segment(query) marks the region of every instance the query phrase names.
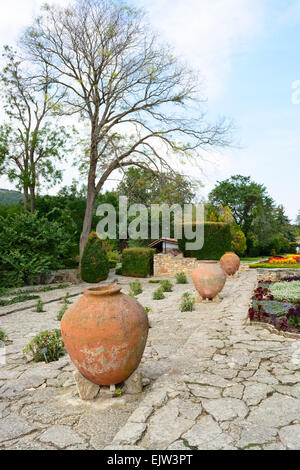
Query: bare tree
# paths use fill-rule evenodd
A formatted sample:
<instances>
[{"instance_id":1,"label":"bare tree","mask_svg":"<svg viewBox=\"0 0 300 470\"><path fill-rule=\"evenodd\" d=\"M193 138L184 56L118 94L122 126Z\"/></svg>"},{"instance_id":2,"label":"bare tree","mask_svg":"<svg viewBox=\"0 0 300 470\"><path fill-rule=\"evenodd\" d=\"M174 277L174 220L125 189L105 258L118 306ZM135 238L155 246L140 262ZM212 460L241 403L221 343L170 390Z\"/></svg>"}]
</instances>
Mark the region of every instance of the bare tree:
<instances>
[{"instance_id":1,"label":"bare tree","mask_svg":"<svg viewBox=\"0 0 300 470\"><path fill-rule=\"evenodd\" d=\"M22 190L24 195L24 205L25 211L29 211L29 198L31 212L35 212L36 187L43 180L52 185L63 178L61 172L55 168L55 159L62 159L66 140L68 136L64 127L52 126L47 119L59 105L64 93L59 93L58 86L51 83L47 64L42 62L36 71L37 77L33 76L33 70L10 48L6 45L4 55L6 64L0 75L3 108L6 114L7 122L0 126L0 173L8 176L9 180L16 182L18 189Z\"/></svg>"},{"instance_id":2,"label":"bare tree","mask_svg":"<svg viewBox=\"0 0 300 470\"><path fill-rule=\"evenodd\" d=\"M198 155L198 149L216 145L226 145L228 126L224 121L211 125L207 124L203 113L192 119L187 105L199 96L198 77L174 57L169 47L162 46L146 24L143 12L109 0L77 0L66 8L46 6L44 13L26 33L22 41L32 60L45 63L51 71L51 79L69 93L65 101L68 114L78 113L90 121L90 135L89 139L87 203L80 243L81 255L90 231L95 198L114 170L134 165L152 171L155 176L162 172L173 173L174 154Z\"/></svg>"}]
</instances>

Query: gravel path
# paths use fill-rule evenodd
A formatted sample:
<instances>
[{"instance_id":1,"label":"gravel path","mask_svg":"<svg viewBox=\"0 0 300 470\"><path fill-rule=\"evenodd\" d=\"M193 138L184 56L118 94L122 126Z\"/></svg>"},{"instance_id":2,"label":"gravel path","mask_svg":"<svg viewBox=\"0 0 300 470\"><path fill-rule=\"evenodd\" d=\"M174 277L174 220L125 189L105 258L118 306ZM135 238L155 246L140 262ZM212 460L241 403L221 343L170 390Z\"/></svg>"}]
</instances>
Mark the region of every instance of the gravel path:
<instances>
[{"instance_id":1,"label":"gravel path","mask_svg":"<svg viewBox=\"0 0 300 470\"><path fill-rule=\"evenodd\" d=\"M241 273L237 279L227 280L221 303L198 304L194 313L179 313L179 302L184 291L193 292L192 284L174 286L174 293L167 293L164 301L152 301L152 293L158 286L143 279L144 292L138 298L142 305L153 308L149 316L151 326L148 342L140 370L149 383L142 394L111 398L104 395L92 402L82 402L78 397L72 373L74 368L68 356L55 363L47 364L31 364L23 357L22 350L34 335L43 330L60 327L56 317L62 302L53 300L45 306L46 313L37 313L31 308L1 317L0 324L12 342L7 347L6 365L0 365L0 448L17 449L161 449L300 449L300 342L274 334L259 326L247 326L244 321L256 279L255 271ZM124 292L128 292L128 279L119 278ZM59 299L64 296L69 289L59 291ZM83 286L77 286L73 294L81 292Z\"/></svg>"}]
</instances>

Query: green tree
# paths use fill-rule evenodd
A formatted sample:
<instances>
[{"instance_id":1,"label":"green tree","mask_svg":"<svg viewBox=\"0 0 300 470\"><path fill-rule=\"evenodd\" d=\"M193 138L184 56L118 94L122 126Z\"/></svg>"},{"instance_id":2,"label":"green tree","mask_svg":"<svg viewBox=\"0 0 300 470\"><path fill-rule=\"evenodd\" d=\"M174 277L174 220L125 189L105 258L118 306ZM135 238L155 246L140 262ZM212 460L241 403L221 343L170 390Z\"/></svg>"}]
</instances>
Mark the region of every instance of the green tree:
<instances>
[{"instance_id":1,"label":"green tree","mask_svg":"<svg viewBox=\"0 0 300 470\"><path fill-rule=\"evenodd\" d=\"M90 127L87 153L83 157L87 171L87 202L81 237L80 250L82 254L90 232L96 198L107 180L115 170L136 166L158 174L162 172L174 174L174 157L179 156L186 159L191 156L201 159L200 149L227 145L229 124L222 120L214 124L208 124L199 99L200 91L198 76L175 58L170 48L160 44L145 22L144 13L121 2L113 2L106 0L78 0L63 8L46 5L42 14L26 32L22 41L27 53L35 62L43 64L49 68L51 79L66 95L64 112L72 114L77 113L88 122ZM192 119L187 105L193 101L198 105L199 115Z\"/></svg>"},{"instance_id":2,"label":"green tree","mask_svg":"<svg viewBox=\"0 0 300 470\"><path fill-rule=\"evenodd\" d=\"M214 190L209 194L209 199L213 205L217 207L221 205L228 206L235 220L247 237L248 253L251 255L267 255L274 251L279 254L280 253L289 251L290 244L294 239L293 229L288 218L285 214L283 206L276 206L274 200L269 196L265 187L252 181L250 177L245 177L240 175L236 175L227 180L218 183Z\"/></svg>"},{"instance_id":3,"label":"green tree","mask_svg":"<svg viewBox=\"0 0 300 470\"><path fill-rule=\"evenodd\" d=\"M24 193L24 207L27 212L29 208L29 198L31 212L35 212L36 188L43 183L50 186L62 180L62 172L56 168L56 162L65 158L66 147L69 136L64 127L58 126L58 122L50 123L48 119L58 107L63 95L58 93L57 87L53 85L50 78L47 65L43 64L35 69L35 78L32 77L32 65L29 74L26 62L18 59L17 53L6 45L4 55L6 64L0 76L3 107L8 121L0 127L0 174L5 174L11 182L15 183L16 187Z\"/></svg>"},{"instance_id":4,"label":"green tree","mask_svg":"<svg viewBox=\"0 0 300 470\"><path fill-rule=\"evenodd\" d=\"M121 196L126 196L128 199L130 204L138 203L146 205L148 207L152 204L160 204L165 203L170 205L177 204L184 205L192 202L195 196L193 184L186 178L180 175L173 176L171 175L165 175L155 176L146 170L132 167L126 171L124 178L118 186L117 191Z\"/></svg>"},{"instance_id":5,"label":"green tree","mask_svg":"<svg viewBox=\"0 0 300 470\"><path fill-rule=\"evenodd\" d=\"M236 175L222 182L218 182L217 186L212 191L209 196L209 200L214 206L219 207L220 205L229 207L237 224L241 227L241 228L247 237L251 229L254 217L257 215L257 211L271 203L271 198L267 195L267 191L265 187L252 181L250 177L245 177L240 175Z\"/></svg>"}]
</instances>

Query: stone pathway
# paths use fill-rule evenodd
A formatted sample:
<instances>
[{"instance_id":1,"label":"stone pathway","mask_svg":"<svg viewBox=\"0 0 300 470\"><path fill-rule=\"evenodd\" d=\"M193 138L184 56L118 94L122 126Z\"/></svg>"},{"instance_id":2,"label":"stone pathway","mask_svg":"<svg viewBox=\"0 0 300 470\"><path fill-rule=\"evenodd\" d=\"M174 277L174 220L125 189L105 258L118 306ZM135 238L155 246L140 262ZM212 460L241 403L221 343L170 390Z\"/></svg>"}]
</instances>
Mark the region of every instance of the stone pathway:
<instances>
[{"instance_id":1,"label":"stone pathway","mask_svg":"<svg viewBox=\"0 0 300 470\"><path fill-rule=\"evenodd\" d=\"M22 350L33 335L45 329L59 328L59 324L55 318L62 304L54 302L45 306L46 313L39 314L30 309L9 314L0 319L0 324L13 342L7 348L7 364L0 367L0 448L17 449L172 449L176 450L203 449L300 449L300 341L273 334L260 326L248 326L244 324L251 296L256 280L256 271L241 272L238 279L227 281L221 303L199 304L194 313L180 313L179 306L183 292L193 291L192 285L176 285L173 293L168 293L163 301L152 301L152 293L158 286L142 280L144 291L138 298L143 305L151 307L149 339L140 369L148 384L142 394L110 398L103 395L91 402L80 402L74 382L73 367L68 356L53 364L32 364L23 359ZM128 279L120 278L124 292L128 291Z\"/></svg>"}]
</instances>

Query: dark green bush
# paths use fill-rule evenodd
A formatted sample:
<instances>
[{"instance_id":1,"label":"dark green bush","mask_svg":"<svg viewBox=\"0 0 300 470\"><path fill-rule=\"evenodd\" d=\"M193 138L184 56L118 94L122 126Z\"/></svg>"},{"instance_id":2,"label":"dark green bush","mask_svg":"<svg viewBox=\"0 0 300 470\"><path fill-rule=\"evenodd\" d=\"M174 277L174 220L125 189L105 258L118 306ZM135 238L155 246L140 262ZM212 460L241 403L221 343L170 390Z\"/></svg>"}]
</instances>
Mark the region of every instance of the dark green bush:
<instances>
[{"instance_id":1,"label":"dark green bush","mask_svg":"<svg viewBox=\"0 0 300 470\"><path fill-rule=\"evenodd\" d=\"M190 251L186 250L186 243L192 242L195 240L189 240L185 239L183 229L183 238L178 241L179 246L180 250L184 253L185 257L195 258L199 260L219 260L226 252L231 251L231 234L230 225L225 223L209 222L204 222L204 245L202 249L198 250Z\"/></svg>"},{"instance_id":2,"label":"dark green bush","mask_svg":"<svg viewBox=\"0 0 300 470\"><path fill-rule=\"evenodd\" d=\"M44 331L35 336L31 342L24 350L24 354L31 354L33 358L34 362L52 362L57 361L65 354L64 343L62 339L60 330L53 330L51 331Z\"/></svg>"},{"instance_id":3,"label":"dark green bush","mask_svg":"<svg viewBox=\"0 0 300 470\"><path fill-rule=\"evenodd\" d=\"M149 248L128 248L123 251L122 258L122 275L132 277L146 277L153 274L153 258L156 250Z\"/></svg>"},{"instance_id":4,"label":"dark green bush","mask_svg":"<svg viewBox=\"0 0 300 470\"><path fill-rule=\"evenodd\" d=\"M105 250L103 247L102 243L97 234L98 233L92 232L89 237L84 250L81 262L81 276L83 281L90 283L97 283L106 279L107 279L109 272L109 261Z\"/></svg>"},{"instance_id":5,"label":"dark green bush","mask_svg":"<svg viewBox=\"0 0 300 470\"><path fill-rule=\"evenodd\" d=\"M52 270L60 269L62 261L69 247L69 241L64 232L63 226L55 222L51 222L37 213L21 214L14 214L5 218L0 217L0 287L17 287L27 284L33 284L41 281L41 276Z\"/></svg>"}]
</instances>

